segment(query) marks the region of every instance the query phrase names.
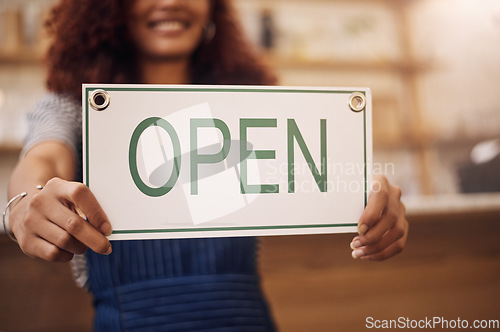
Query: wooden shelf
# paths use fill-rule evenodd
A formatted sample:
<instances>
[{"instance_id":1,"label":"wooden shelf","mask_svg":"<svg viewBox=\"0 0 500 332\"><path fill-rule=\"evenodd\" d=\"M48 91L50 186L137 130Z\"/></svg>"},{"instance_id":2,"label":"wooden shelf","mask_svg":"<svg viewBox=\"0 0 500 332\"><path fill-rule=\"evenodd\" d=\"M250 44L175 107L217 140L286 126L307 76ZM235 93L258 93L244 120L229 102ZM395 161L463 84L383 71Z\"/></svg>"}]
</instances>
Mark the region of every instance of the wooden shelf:
<instances>
[{"instance_id":1,"label":"wooden shelf","mask_svg":"<svg viewBox=\"0 0 500 332\"><path fill-rule=\"evenodd\" d=\"M27 51L19 52L14 54L8 53L9 54L4 53L0 53L0 65L41 65L43 61L42 56L33 51L25 50Z\"/></svg>"},{"instance_id":2,"label":"wooden shelf","mask_svg":"<svg viewBox=\"0 0 500 332\"><path fill-rule=\"evenodd\" d=\"M394 135L390 137L375 133L373 137L374 145L375 148L390 149L404 148L413 149L423 149L435 147L440 148L452 148L457 147L472 146L480 142L499 138L499 136L491 134L468 136L456 136L444 138L437 135L437 133L408 134Z\"/></svg>"},{"instance_id":3,"label":"wooden shelf","mask_svg":"<svg viewBox=\"0 0 500 332\"><path fill-rule=\"evenodd\" d=\"M420 0L408 0L404 1L398 0L356 0L355 4L364 4L371 5L376 4L396 6L403 6ZM244 0L244 2L255 2L259 3L260 2L266 5L270 5L280 3L303 3L305 0ZM307 2L312 4L316 3L354 3L349 0L310 0Z\"/></svg>"},{"instance_id":4,"label":"wooden shelf","mask_svg":"<svg viewBox=\"0 0 500 332\"><path fill-rule=\"evenodd\" d=\"M406 72L420 72L431 69L433 66L429 63L421 63L410 61L378 60L366 60L362 61L352 60L317 60L299 59L277 56L270 54L263 54L262 56L268 65L274 68L310 70L352 71L383 71Z\"/></svg>"}]
</instances>

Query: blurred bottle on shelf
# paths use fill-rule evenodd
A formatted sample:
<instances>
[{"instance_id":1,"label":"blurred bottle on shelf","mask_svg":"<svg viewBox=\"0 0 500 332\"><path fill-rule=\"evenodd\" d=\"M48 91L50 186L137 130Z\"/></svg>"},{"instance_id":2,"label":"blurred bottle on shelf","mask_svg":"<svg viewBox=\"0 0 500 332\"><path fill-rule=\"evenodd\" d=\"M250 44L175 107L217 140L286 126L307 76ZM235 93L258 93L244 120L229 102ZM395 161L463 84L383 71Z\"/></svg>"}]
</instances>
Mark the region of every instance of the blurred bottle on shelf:
<instances>
[{"instance_id":1,"label":"blurred bottle on shelf","mask_svg":"<svg viewBox=\"0 0 500 332\"><path fill-rule=\"evenodd\" d=\"M0 56L2 60L13 61L36 61L40 59L46 48L47 44L47 40L43 26L46 17L51 3L50 1L8 1L0 2Z\"/></svg>"},{"instance_id":2,"label":"blurred bottle on shelf","mask_svg":"<svg viewBox=\"0 0 500 332\"><path fill-rule=\"evenodd\" d=\"M270 9L263 9L260 15L260 24L261 28L260 39L260 46L266 51L271 52L275 47L275 40L276 36L274 24L274 20L272 12Z\"/></svg>"},{"instance_id":3,"label":"blurred bottle on shelf","mask_svg":"<svg viewBox=\"0 0 500 332\"><path fill-rule=\"evenodd\" d=\"M14 55L19 52L22 46L22 13L20 8L16 7L7 7L2 6L0 9L0 53L8 55Z\"/></svg>"}]
</instances>

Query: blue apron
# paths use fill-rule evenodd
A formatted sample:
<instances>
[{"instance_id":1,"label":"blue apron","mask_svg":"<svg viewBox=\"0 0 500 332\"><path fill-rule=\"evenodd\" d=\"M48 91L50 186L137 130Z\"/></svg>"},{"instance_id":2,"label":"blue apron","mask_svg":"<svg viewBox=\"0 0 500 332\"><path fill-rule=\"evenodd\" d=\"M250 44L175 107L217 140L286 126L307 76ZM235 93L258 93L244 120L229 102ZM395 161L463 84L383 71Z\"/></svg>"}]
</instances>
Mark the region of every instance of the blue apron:
<instances>
[{"instance_id":1,"label":"blue apron","mask_svg":"<svg viewBox=\"0 0 500 332\"><path fill-rule=\"evenodd\" d=\"M251 237L241 238L185 239L170 240L122 241L113 241L113 253L108 256L97 254L89 250L86 255L89 269L89 287L94 296L94 304L96 309L95 324L95 331L275 331L266 301L262 293L256 265L256 250L257 240Z\"/></svg>"}]
</instances>

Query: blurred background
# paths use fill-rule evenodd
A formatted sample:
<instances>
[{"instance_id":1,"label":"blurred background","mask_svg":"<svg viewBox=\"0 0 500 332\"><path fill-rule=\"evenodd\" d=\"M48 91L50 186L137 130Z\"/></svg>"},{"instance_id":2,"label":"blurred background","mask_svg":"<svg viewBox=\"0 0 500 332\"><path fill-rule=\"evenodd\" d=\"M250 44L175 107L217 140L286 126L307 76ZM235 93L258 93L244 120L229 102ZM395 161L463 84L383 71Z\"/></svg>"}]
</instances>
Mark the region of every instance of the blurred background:
<instances>
[{"instance_id":1,"label":"blurred background","mask_svg":"<svg viewBox=\"0 0 500 332\"><path fill-rule=\"evenodd\" d=\"M262 239L261 264L264 285L279 327L284 331L328 330L357 331L365 329L365 319L370 316L376 319L396 319L401 316L416 319L438 316L449 320L470 319L500 320L500 116L500 12L499 0L234 0L246 33L278 76L280 85L351 87L370 87L373 94L374 161L385 168L390 180L402 188L411 227L407 247L401 255L384 263L358 262L350 259L350 235L271 237ZM26 131L25 114L45 92L42 57L48 43L42 24L54 0L0 0L0 207L5 206L8 178L17 160ZM91 329L91 298L73 285L68 265L52 264L29 259L0 232L0 331L87 331Z\"/></svg>"}]
</instances>

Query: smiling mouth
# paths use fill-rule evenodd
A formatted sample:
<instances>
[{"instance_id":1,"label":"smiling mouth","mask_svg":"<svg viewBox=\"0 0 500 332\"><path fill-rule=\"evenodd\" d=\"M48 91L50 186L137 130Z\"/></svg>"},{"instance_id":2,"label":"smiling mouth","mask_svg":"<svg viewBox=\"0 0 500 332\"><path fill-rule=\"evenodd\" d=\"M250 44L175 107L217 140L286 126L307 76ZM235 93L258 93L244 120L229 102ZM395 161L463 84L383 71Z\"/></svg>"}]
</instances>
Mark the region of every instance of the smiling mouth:
<instances>
[{"instance_id":1,"label":"smiling mouth","mask_svg":"<svg viewBox=\"0 0 500 332\"><path fill-rule=\"evenodd\" d=\"M179 32L188 28L188 23L177 20L163 20L161 21L150 22L148 25L149 28L158 32L172 33L173 32Z\"/></svg>"}]
</instances>

